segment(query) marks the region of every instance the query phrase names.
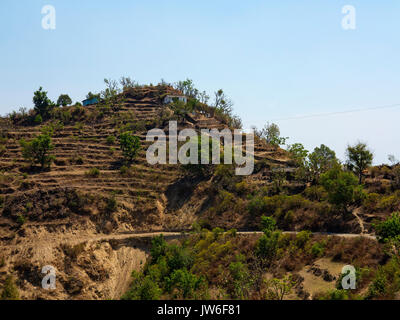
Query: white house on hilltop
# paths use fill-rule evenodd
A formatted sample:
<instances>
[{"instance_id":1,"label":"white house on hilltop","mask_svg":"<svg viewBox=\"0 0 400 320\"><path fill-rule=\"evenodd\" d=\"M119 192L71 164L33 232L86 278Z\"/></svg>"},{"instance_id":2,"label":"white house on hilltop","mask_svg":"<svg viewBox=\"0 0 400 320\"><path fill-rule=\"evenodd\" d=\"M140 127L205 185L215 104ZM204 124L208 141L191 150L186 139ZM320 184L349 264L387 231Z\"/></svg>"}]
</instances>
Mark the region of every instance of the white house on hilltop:
<instances>
[{"instance_id":1,"label":"white house on hilltop","mask_svg":"<svg viewBox=\"0 0 400 320\"><path fill-rule=\"evenodd\" d=\"M173 102L177 100L182 102L186 104L187 102L187 97L185 96L177 96L169 95L164 98L164 104L168 104Z\"/></svg>"}]
</instances>

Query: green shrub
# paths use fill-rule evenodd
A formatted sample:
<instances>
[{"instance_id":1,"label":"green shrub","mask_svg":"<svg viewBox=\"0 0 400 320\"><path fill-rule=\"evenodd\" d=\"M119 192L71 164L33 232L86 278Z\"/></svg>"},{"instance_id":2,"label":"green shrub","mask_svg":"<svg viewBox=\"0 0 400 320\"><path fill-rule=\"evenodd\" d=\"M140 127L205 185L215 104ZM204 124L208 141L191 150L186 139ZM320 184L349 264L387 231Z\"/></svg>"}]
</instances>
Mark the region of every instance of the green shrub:
<instances>
[{"instance_id":1,"label":"green shrub","mask_svg":"<svg viewBox=\"0 0 400 320\"><path fill-rule=\"evenodd\" d=\"M310 240L312 233L309 231L304 230L298 233L297 233L295 241L296 246L300 248L304 248L307 243Z\"/></svg>"},{"instance_id":2,"label":"green shrub","mask_svg":"<svg viewBox=\"0 0 400 320\"><path fill-rule=\"evenodd\" d=\"M3 156L6 152L6 147L4 145L0 144L0 156Z\"/></svg>"},{"instance_id":3,"label":"green shrub","mask_svg":"<svg viewBox=\"0 0 400 320\"><path fill-rule=\"evenodd\" d=\"M138 153L141 148L140 140L137 136L133 136L132 132L127 131L129 132L125 132L120 135L120 144L122 152L125 158L128 162L132 162L137 155Z\"/></svg>"},{"instance_id":4,"label":"green shrub","mask_svg":"<svg viewBox=\"0 0 400 320\"><path fill-rule=\"evenodd\" d=\"M8 276L4 284L3 289L0 296L1 300L19 300L19 295L18 288L16 287L14 279L10 276Z\"/></svg>"},{"instance_id":5,"label":"green shrub","mask_svg":"<svg viewBox=\"0 0 400 320\"><path fill-rule=\"evenodd\" d=\"M263 232L265 233L269 233L273 231L275 231L276 227L276 221L271 217L262 216L261 219L261 223Z\"/></svg>"},{"instance_id":6,"label":"green shrub","mask_svg":"<svg viewBox=\"0 0 400 320\"><path fill-rule=\"evenodd\" d=\"M85 175L93 178L96 178L100 176L100 170L96 168L91 168L87 173L86 171Z\"/></svg>"},{"instance_id":7,"label":"green shrub","mask_svg":"<svg viewBox=\"0 0 400 320\"><path fill-rule=\"evenodd\" d=\"M333 204L341 208L347 213L347 206L353 203L356 199L357 188L358 190L362 186L358 186L358 182L357 177L352 173L343 171L341 168L337 167L332 169L321 175L320 181L322 185L328 193L328 201Z\"/></svg>"},{"instance_id":8,"label":"green shrub","mask_svg":"<svg viewBox=\"0 0 400 320\"><path fill-rule=\"evenodd\" d=\"M109 145L110 145L114 144L116 139L115 136L110 135L110 137L109 135L106 139L106 143Z\"/></svg>"},{"instance_id":9,"label":"green shrub","mask_svg":"<svg viewBox=\"0 0 400 320\"><path fill-rule=\"evenodd\" d=\"M22 226L26 221L25 217L21 214L17 216L17 220L16 220L19 225Z\"/></svg>"},{"instance_id":10,"label":"green shrub","mask_svg":"<svg viewBox=\"0 0 400 320\"><path fill-rule=\"evenodd\" d=\"M321 243L320 242L315 242L311 248L311 253L315 258L323 256L325 250L325 246Z\"/></svg>"},{"instance_id":11,"label":"green shrub","mask_svg":"<svg viewBox=\"0 0 400 320\"><path fill-rule=\"evenodd\" d=\"M115 197L115 195L114 195L107 199L106 204L106 212L109 213L115 212L117 208L117 201Z\"/></svg>"},{"instance_id":12,"label":"green shrub","mask_svg":"<svg viewBox=\"0 0 400 320\"><path fill-rule=\"evenodd\" d=\"M387 242L400 236L400 215L397 211L384 221L378 224L373 225L376 231L377 236L380 242Z\"/></svg>"},{"instance_id":13,"label":"green shrub","mask_svg":"<svg viewBox=\"0 0 400 320\"><path fill-rule=\"evenodd\" d=\"M23 157L31 162L31 164L40 164L42 169L46 166L50 167L51 163L54 159L54 155L49 155L49 152L54 149L50 136L42 134L35 138L29 142L27 142L24 140L20 140L20 144L22 148L22 153Z\"/></svg>"},{"instance_id":14,"label":"green shrub","mask_svg":"<svg viewBox=\"0 0 400 320\"><path fill-rule=\"evenodd\" d=\"M38 125L42 123L43 122L43 118L42 117L39 113L35 118L34 121L34 123Z\"/></svg>"},{"instance_id":15,"label":"green shrub","mask_svg":"<svg viewBox=\"0 0 400 320\"><path fill-rule=\"evenodd\" d=\"M168 285L170 293L174 289L178 291L178 297L182 298L187 299L195 298L195 292L200 289L205 285L205 280L203 277L199 277L193 274L185 269L179 269L174 271L171 275Z\"/></svg>"},{"instance_id":16,"label":"green shrub","mask_svg":"<svg viewBox=\"0 0 400 320\"><path fill-rule=\"evenodd\" d=\"M162 291L157 284L153 280L150 276L145 276L141 273L133 271L132 276L132 284L130 290L121 298L124 300L159 300L162 293Z\"/></svg>"},{"instance_id":17,"label":"green shrub","mask_svg":"<svg viewBox=\"0 0 400 320\"><path fill-rule=\"evenodd\" d=\"M281 234L279 231L275 231L261 236L256 245L256 254L262 258L264 258L268 260L271 260L276 256L278 247L279 239Z\"/></svg>"}]
</instances>

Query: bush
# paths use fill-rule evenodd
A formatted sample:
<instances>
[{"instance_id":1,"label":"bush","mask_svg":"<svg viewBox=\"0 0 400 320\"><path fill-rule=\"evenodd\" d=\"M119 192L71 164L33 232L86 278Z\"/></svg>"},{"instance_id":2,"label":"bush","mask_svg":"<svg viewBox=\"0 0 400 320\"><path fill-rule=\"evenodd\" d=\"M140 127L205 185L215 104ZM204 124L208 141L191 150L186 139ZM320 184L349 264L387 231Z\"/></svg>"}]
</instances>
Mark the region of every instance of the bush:
<instances>
[{"instance_id":1,"label":"bush","mask_svg":"<svg viewBox=\"0 0 400 320\"><path fill-rule=\"evenodd\" d=\"M261 222L262 228L264 233L269 233L273 231L275 231L276 227L276 221L271 217L262 216L261 218Z\"/></svg>"},{"instance_id":2,"label":"bush","mask_svg":"<svg viewBox=\"0 0 400 320\"><path fill-rule=\"evenodd\" d=\"M43 119L41 115L39 114L35 117L34 122L36 124L41 124L43 121Z\"/></svg>"},{"instance_id":3,"label":"bush","mask_svg":"<svg viewBox=\"0 0 400 320\"><path fill-rule=\"evenodd\" d=\"M86 176L87 176L91 177L96 178L100 176L100 170L96 168L91 168L87 173L86 171Z\"/></svg>"},{"instance_id":4,"label":"bush","mask_svg":"<svg viewBox=\"0 0 400 320\"><path fill-rule=\"evenodd\" d=\"M270 261L276 256L277 252L279 239L281 234L279 231L276 231L271 233L262 235L261 237L258 241L256 247L256 254L262 258L264 258Z\"/></svg>"},{"instance_id":5,"label":"bush","mask_svg":"<svg viewBox=\"0 0 400 320\"><path fill-rule=\"evenodd\" d=\"M157 300L161 298L162 291L157 284L152 280L150 276L145 276L141 273L133 271L132 276L132 285L130 289L122 298L124 300Z\"/></svg>"},{"instance_id":6,"label":"bush","mask_svg":"<svg viewBox=\"0 0 400 320\"><path fill-rule=\"evenodd\" d=\"M0 144L0 156L4 155L6 152L6 147L4 145Z\"/></svg>"},{"instance_id":7,"label":"bush","mask_svg":"<svg viewBox=\"0 0 400 320\"><path fill-rule=\"evenodd\" d=\"M199 277L193 274L185 269L179 269L174 271L171 275L168 285L171 292L175 288L178 292L178 297L186 299L190 299L195 297L195 292L201 288L205 284L205 280L203 277Z\"/></svg>"},{"instance_id":8,"label":"bush","mask_svg":"<svg viewBox=\"0 0 400 320\"><path fill-rule=\"evenodd\" d=\"M321 179L320 180L322 185L328 193L328 201L333 204L337 206L342 208L347 213L347 206L351 204L356 200L356 196L358 192L357 188L360 189L358 185L357 177L353 173L344 171L337 167L321 175Z\"/></svg>"},{"instance_id":9,"label":"bush","mask_svg":"<svg viewBox=\"0 0 400 320\"><path fill-rule=\"evenodd\" d=\"M110 145L114 144L116 139L115 136L110 135L110 137L109 135L106 139L106 143L109 145Z\"/></svg>"},{"instance_id":10,"label":"bush","mask_svg":"<svg viewBox=\"0 0 400 320\"><path fill-rule=\"evenodd\" d=\"M376 233L379 240L379 241L383 242L387 242L400 236L400 214L397 212L395 212L386 220L378 224L374 224L374 228L376 229Z\"/></svg>"},{"instance_id":11,"label":"bush","mask_svg":"<svg viewBox=\"0 0 400 320\"><path fill-rule=\"evenodd\" d=\"M1 300L17 300L19 299L19 295L18 288L16 287L14 279L10 276L8 276L6 280L2 291L0 296Z\"/></svg>"},{"instance_id":12,"label":"bush","mask_svg":"<svg viewBox=\"0 0 400 320\"><path fill-rule=\"evenodd\" d=\"M325 248L323 244L319 242L315 242L311 248L311 253L315 258L323 256Z\"/></svg>"},{"instance_id":13,"label":"bush","mask_svg":"<svg viewBox=\"0 0 400 320\"><path fill-rule=\"evenodd\" d=\"M40 164L42 169L46 166L50 167L51 163L54 159L54 156L50 155L49 156L49 152L54 149L50 135L42 134L35 138L29 142L27 142L24 140L20 140L20 144L22 148L22 153L23 157L31 162L31 164Z\"/></svg>"},{"instance_id":14,"label":"bush","mask_svg":"<svg viewBox=\"0 0 400 320\"><path fill-rule=\"evenodd\" d=\"M304 248L307 243L310 239L312 234L310 231L305 231L306 230L299 232L296 236L296 238L295 242L296 246L300 248Z\"/></svg>"},{"instance_id":15,"label":"bush","mask_svg":"<svg viewBox=\"0 0 400 320\"><path fill-rule=\"evenodd\" d=\"M117 208L117 201L115 197L115 195L114 195L107 199L106 204L106 212L109 213L115 212Z\"/></svg>"},{"instance_id":16,"label":"bush","mask_svg":"<svg viewBox=\"0 0 400 320\"><path fill-rule=\"evenodd\" d=\"M137 155L139 151L141 148L140 139L136 136L134 136L131 132L127 131L129 132L125 132L120 135L120 144L122 152L125 158L128 162L132 162Z\"/></svg>"}]
</instances>

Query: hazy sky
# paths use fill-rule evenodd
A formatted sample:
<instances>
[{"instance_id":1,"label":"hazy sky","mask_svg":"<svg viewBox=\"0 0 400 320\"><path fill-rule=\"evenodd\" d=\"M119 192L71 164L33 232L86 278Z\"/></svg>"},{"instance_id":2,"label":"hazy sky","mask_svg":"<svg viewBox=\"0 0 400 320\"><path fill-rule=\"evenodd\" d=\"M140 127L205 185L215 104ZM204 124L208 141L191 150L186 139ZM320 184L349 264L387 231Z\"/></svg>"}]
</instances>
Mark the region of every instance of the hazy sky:
<instances>
[{"instance_id":1,"label":"hazy sky","mask_svg":"<svg viewBox=\"0 0 400 320\"><path fill-rule=\"evenodd\" d=\"M243 120L246 127L253 125L261 127L268 121L275 121L281 128L282 135L290 137L289 143L302 142L309 150L323 143L334 149L339 157L343 158L346 145L360 140L368 143L374 152L376 163L387 162L387 154L394 154L400 159L400 131L398 127L400 116L400 107L301 119L279 120L294 117L389 105L400 104L400 37L400 1L280 0L270 1L199 0L195 1L129 0L104 1L98 0L0 0L0 115L23 106L32 108L32 93L42 85L54 101L62 93L68 93L74 101L83 99L88 91L100 91L103 87L103 79L130 76L141 83L158 83L162 77L169 82L190 78L194 80L198 88L210 92L223 88L235 103L235 111ZM56 30L43 30L41 9L45 5L53 5L56 10ZM342 8L347 4L356 8L356 30L342 29Z\"/></svg>"}]
</instances>

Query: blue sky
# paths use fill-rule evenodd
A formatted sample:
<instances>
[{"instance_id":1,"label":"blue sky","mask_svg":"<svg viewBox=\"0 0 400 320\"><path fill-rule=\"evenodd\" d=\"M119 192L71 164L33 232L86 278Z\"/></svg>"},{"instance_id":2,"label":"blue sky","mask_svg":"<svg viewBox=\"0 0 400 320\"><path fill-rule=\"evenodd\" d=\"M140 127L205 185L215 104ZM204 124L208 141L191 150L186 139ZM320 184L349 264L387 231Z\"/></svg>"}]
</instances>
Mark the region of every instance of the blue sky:
<instances>
[{"instance_id":1,"label":"blue sky","mask_svg":"<svg viewBox=\"0 0 400 320\"><path fill-rule=\"evenodd\" d=\"M0 114L5 114L22 106L32 107L32 93L42 85L54 101L62 93L68 93L74 101L83 99L88 91L100 91L103 87L103 79L130 76L141 83L157 83L162 78L170 82L190 78L194 80L198 88L210 92L223 88L235 103L235 111L243 120L246 127L253 125L261 127L268 121L293 117L396 104L400 102L399 88L400 82L400 39L400 2L393 0L327 1L287 0L265 1L204 0L200 1L124 0L110 1L78 0L2 0L0 4ZM323 143L334 149L343 160L346 146L359 140L367 142L374 152L376 163L387 162L387 154L394 154L400 159L400 131L398 127L400 112L399 107L378 110L310 118L275 121L281 128L282 135L290 137L289 143L302 142L309 150ZM43 5L53 5L56 10L56 30L44 30L41 25ZM343 15L341 11L344 5L353 5L356 10L356 30L343 30L341 26Z\"/></svg>"}]
</instances>

